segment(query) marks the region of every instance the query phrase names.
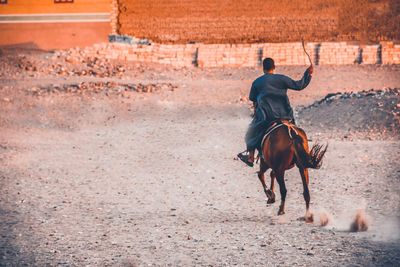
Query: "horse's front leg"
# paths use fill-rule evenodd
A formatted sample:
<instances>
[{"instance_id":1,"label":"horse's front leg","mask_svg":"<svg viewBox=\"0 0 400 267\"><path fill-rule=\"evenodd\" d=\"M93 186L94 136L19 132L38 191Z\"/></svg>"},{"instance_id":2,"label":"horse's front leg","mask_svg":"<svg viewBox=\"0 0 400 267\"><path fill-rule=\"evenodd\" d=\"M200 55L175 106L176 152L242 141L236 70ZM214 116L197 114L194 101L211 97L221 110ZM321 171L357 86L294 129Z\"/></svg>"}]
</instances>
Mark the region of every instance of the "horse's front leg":
<instances>
[{"instance_id":1,"label":"horse's front leg","mask_svg":"<svg viewBox=\"0 0 400 267\"><path fill-rule=\"evenodd\" d=\"M260 170L258 173L258 177L263 186L264 192L268 198L267 203L270 204L275 202L275 195L272 191L267 188L265 181L265 177L264 175L267 170L268 170L268 166L262 161L261 160L260 166Z\"/></svg>"}]
</instances>

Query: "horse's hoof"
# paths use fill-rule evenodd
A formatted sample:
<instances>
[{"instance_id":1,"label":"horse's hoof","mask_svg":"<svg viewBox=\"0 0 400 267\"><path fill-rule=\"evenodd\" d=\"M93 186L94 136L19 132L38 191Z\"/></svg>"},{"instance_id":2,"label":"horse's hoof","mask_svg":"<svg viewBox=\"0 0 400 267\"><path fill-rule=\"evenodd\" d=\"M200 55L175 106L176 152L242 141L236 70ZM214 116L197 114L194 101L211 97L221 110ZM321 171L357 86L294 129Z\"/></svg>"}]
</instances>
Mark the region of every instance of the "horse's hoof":
<instances>
[{"instance_id":1,"label":"horse's hoof","mask_svg":"<svg viewBox=\"0 0 400 267\"><path fill-rule=\"evenodd\" d=\"M274 192L269 189L265 192L268 199L267 204L271 204L275 202L275 196Z\"/></svg>"},{"instance_id":2,"label":"horse's hoof","mask_svg":"<svg viewBox=\"0 0 400 267\"><path fill-rule=\"evenodd\" d=\"M280 210L279 212L278 210L278 217L280 215L284 215L285 213L285 212Z\"/></svg>"},{"instance_id":3,"label":"horse's hoof","mask_svg":"<svg viewBox=\"0 0 400 267\"><path fill-rule=\"evenodd\" d=\"M313 213L308 213L310 214L306 214L305 219L306 223L313 223L314 221L314 217Z\"/></svg>"},{"instance_id":4,"label":"horse's hoof","mask_svg":"<svg viewBox=\"0 0 400 267\"><path fill-rule=\"evenodd\" d=\"M267 200L267 204L271 204L275 203L275 199L270 198Z\"/></svg>"}]
</instances>

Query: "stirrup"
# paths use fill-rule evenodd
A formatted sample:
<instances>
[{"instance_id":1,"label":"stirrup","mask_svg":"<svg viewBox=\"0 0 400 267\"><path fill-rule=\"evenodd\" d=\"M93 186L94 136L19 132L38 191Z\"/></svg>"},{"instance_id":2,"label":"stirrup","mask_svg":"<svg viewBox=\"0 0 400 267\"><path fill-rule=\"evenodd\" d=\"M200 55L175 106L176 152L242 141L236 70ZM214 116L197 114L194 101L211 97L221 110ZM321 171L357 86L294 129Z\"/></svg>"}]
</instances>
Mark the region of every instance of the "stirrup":
<instances>
[{"instance_id":1,"label":"stirrup","mask_svg":"<svg viewBox=\"0 0 400 267\"><path fill-rule=\"evenodd\" d=\"M242 153L244 152L240 153L236 156L247 165L250 167L253 167L254 165L254 163L253 162L249 162L248 160L249 156L247 155L243 155Z\"/></svg>"}]
</instances>

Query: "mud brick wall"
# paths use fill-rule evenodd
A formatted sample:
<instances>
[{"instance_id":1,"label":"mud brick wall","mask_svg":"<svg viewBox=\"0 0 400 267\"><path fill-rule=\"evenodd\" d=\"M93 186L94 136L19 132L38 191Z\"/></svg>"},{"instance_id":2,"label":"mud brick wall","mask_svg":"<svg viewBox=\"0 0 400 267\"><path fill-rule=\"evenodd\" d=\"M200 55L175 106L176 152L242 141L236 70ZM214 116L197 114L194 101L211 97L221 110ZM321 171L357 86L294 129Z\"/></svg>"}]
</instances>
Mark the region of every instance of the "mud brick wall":
<instances>
[{"instance_id":1,"label":"mud brick wall","mask_svg":"<svg viewBox=\"0 0 400 267\"><path fill-rule=\"evenodd\" d=\"M299 42L301 37L310 42L337 41L369 41L374 42L400 40L400 0L361 0L357 1L341 0L283 0L277 1L255 0L147 0L112 0L118 5L116 33L149 39L158 43L183 43L198 42L211 44L218 43L266 43Z\"/></svg>"},{"instance_id":2,"label":"mud brick wall","mask_svg":"<svg viewBox=\"0 0 400 267\"><path fill-rule=\"evenodd\" d=\"M234 0L146 0L118 0L119 11L118 18L119 23L117 33L141 38L146 38L158 43L183 43L198 42L211 44L218 43L231 43L278 42L298 41L302 37L308 40L325 40L337 33L338 21L337 10L336 6L325 8L323 13L316 5L304 3L304 1L296 0L273 1L257 0L238 1ZM315 0L322 3L322 0Z\"/></svg>"},{"instance_id":3,"label":"mud brick wall","mask_svg":"<svg viewBox=\"0 0 400 267\"><path fill-rule=\"evenodd\" d=\"M111 0L110 17L111 29L111 33L113 34L117 34L118 32L118 28L120 27L119 22L119 11L118 0Z\"/></svg>"},{"instance_id":4,"label":"mud brick wall","mask_svg":"<svg viewBox=\"0 0 400 267\"><path fill-rule=\"evenodd\" d=\"M97 57L127 61L151 62L156 63L169 64L178 67L189 67L193 66L204 67L255 67L260 66L263 58L268 57L273 57L277 65L308 65L309 61L303 50L301 43L282 43L246 44L179 44L175 45L169 44L151 44L147 45L139 44L124 44L123 43L105 43L86 48L81 52L84 56ZM400 45L385 42L379 45L360 45L348 44L344 42L327 42L325 43L306 43L306 49L311 56L313 64L324 65L369 64L400 64Z\"/></svg>"},{"instance_id":5,"label":"mud brick wall","mask_svg":"<svg viewBox=\"0 0 400 267\"><path fill-rule=\"evenodd\" d=\"M314 18L310 19L302 18L294 18L290 19L280 18L249 18L245 17L223 18L186 18L144 19L128 17L121 13L120 16L120 25L119 33L129 35L135 36L139 38L148 38L156 42L163 43L185 43L198 42L211 44L232 43L230 44L240 43L273 42L298 41L302 36L309 40L324 40L325 36L328 36L335 31L337 22L334 18ZM309 31L310 27L315 30ZM320 28L315 26L320 24Z\"/></svg>"}]
</instances>

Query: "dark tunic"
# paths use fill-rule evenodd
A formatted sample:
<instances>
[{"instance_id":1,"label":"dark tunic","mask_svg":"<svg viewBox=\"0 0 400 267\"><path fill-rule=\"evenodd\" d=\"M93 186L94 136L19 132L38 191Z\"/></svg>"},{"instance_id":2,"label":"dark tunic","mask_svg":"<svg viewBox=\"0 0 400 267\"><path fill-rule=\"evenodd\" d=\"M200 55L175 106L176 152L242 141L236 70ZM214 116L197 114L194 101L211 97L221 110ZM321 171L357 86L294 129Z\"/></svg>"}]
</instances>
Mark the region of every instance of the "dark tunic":
<instances>
[{"instance_id":1,"label":"dark tunic","mask_svg":"<svg viewBox=\"0 0 400 267\"><path fill-rule=\"evenodd\" d=\"M295 81L285 75L277 74L265 74L254 81L251 88L249 98L252 101L257 103L257 107L255 115L250 125L246 134L245 139L248 151L256 149L259 145L264 134L271 122L278 119L294 120L293 113L287 94L287 89L302 90L309 84L311 77L307 70L300 81Z\"/></svg>"}]
</instances>

